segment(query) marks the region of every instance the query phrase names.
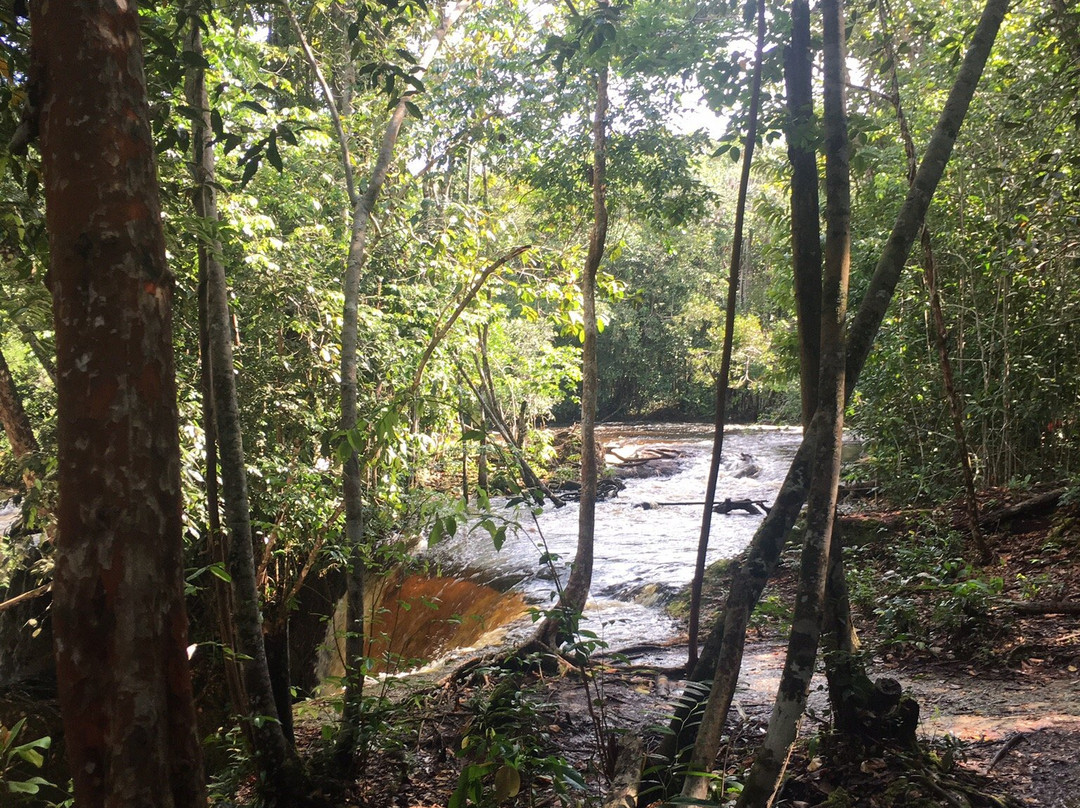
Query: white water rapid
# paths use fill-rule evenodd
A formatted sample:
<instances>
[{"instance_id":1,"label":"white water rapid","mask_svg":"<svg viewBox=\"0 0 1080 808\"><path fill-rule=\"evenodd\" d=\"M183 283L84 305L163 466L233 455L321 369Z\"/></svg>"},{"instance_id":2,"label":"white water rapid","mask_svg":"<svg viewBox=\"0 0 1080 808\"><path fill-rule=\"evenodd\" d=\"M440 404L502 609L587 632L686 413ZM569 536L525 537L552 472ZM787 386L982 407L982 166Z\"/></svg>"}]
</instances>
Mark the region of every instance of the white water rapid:
<instances>
[{"instance_id":1,"label":"white water rapid","mask_svg":"<svg viewBox=\"0 0 1080 808\"><path fill-rule=\"evenodd\" d=\"M712 428L707 425L607 425L598 429L597 438L607 450L625 458L657 449L677 457L640 467L641 477L628 478L619 496L597 503L595 558L591 595L582 627L596 633L613 648L672 639L679 629L661 606L691 580L702 515L702 505L672 505L667 502L703 503L712 443ZM528 509L499 507L493 502L499 517L518 526L508 530L505 545L497 552L487 532L477 529L463 530L427 551L429 556L448 570L485 584L522 593L530 603L543 610L555 603L555 587L550 569L539 561L545 550L559 556L554 567L564 577L575 554L579 512L575 502L558 509L548 504L534 521ZM716 501L746 499L772 502L802 437L800 428L730 428L726 433ZM708 561L733 557L746 547L763 516L738 512L713 516ZM511 635L526 633L528 624L511 629Z\"/></svg>"}]
</instances>

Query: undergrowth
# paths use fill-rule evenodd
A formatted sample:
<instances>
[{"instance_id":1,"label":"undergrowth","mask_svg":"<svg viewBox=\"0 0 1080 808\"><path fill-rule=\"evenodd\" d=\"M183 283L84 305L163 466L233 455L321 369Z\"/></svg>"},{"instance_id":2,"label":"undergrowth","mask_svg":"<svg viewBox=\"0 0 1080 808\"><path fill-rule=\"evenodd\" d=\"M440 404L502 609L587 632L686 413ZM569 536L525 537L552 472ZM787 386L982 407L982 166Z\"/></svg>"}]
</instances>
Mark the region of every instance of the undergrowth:
<instances>
[{"instance_id":1,"label":"undergrowth","mask_svg":"<svg viewBox=\"0 0 1080 808\"><path fill-rule=\"evenodd\" d=\"M992 654L994 642L1007 627L1008 615L993 607L1004 589L1004 580L993 567L979 569L964 557L964 535L925 516L900 532L893 526L880 527L876 534L864 537L866 541L845 550L851 603L874 627L879 650L886 653L942 652L982 659Z\"/></svg>"}]
</instances>

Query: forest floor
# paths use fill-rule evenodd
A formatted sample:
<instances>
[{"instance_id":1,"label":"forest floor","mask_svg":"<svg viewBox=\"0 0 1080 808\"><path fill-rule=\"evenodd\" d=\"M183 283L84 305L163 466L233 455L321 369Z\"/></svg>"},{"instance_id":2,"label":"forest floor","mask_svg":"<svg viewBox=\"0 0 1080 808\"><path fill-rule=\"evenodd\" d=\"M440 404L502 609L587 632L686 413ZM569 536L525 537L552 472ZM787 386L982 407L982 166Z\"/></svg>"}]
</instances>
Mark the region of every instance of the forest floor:
<instances>
[{"instance_id":1,"label":"forest floor","mask_svg":"<svg viewBox=\"0 0 1080 808\"><path fill-rule=\"evenodd\" d=\"M1080 603L1080 511L1070 504L1006 521L988 538L996 560L985 566L966 563L958 510L901 510L864 505L843 519L855 616L872 677L893 677L920 703L920 754L876 749L859 756L837 751L827 732L828 707L823 676L816 677L809 709L778 806L858 806L866 808L999 805L1080 808L1080 615L1055 613L1047 605ZM604 771L610 770L618 740L635 735L654 745L684 684L680 678L687 651L684 636L665 647L638 648L621 658L601 654L591 661L587 675L572 667L550 676L516 674L508 680L492 669L411 694L386 714L387 725L399 722L400 740L373 750L345 805L430 807L456 804L503 805L519 787L529 805L599 804L609 790ZM719 766L718 799L732 800L766 727L784 658L786 606L794 586L792 555L768 588L753 621ZM712 580L705 599L714 610L727 594L722 574ZM982 504L986 512L1026 496L1001 490ZM1038 604L1045 614L1021 614L1016 603Z\"/></svg>"}]
</instances>

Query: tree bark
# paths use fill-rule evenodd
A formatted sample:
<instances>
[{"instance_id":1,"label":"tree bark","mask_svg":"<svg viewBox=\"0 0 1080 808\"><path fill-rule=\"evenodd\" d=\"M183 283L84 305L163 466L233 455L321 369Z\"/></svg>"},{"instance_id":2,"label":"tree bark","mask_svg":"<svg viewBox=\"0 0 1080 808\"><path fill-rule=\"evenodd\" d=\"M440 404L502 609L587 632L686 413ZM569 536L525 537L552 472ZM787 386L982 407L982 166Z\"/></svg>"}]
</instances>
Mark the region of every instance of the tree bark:
<instances>
[{"instance_id":1,"label":"tree bark","mask_svg":"<svg viewBox=\"0 0 1080 808\"><path fill-rule=\"evenodd\" d=\"M849 398L865 363L934 192L940 180L1008 6L1008 0L988 0L924 156L915 183L910 188L860 306L848 330L845 382L845 399ZM827 438L827 424L812 423L798 449L773 506L755 534L746 559L732 585L724 612L714 634L720 638L713 683L699 735L707 737L699 759L711 762L715 757L741 665L747 623L750 615L778 561L786 539L806 499L812 462L821 439Z\"/></svg>"},{"instance_id":2,"label":"tree bark","mask_svg":"<svg viewBox=\"0 0 1080 808\"><path fill-rule=\"evenodd\" d=\"M606 62L600 67L596 83L597 91L593 120L593 161L592 180L593 220L589 246L580 282L583 305L583 328L581 418L581 484L579 504L578 539L575 557L568 580L562 588L554 613L543 620L537 630L535 640L548 645L571 638L586 603L591 584L594 558L595 521L598 469L595 447L595 423L598 392L597 343L597 326L595 302L596 276L605 251L608 220L606 189L608 89L609 68Z\"/></svg>"},{"instance_id":3,"label":"tree bark","mask_svg":"<svg viewBox=\"0 0 1080 808\"><path fill-rule=\"evenodd\" d=\"M764 40L766 31L764 1L760 0L757 9L757 34L754 66L751 81L751 94L746 135L744 140L743 159L737 198L726 304L725 328L720 371L715 381L714 439L693 578L692 582L688 626L688 669L693 669L697 662L700 609L706 558L719 470L721 462L726 422L726 411L742 253L742 246L746 204L751 167L756 144L760 103Z\"/></svg>"},{"instance_id":4,"label":"tree bark","mask_svg":"<svg viewBox=\"0 0 1080 808\"><path fill-rule=\"evenodd\" d=\"M179 440L171 324L173 279L167 267L136 5L74 0L66 4L34 3L31 9L31 83L39 102L40 150L44 174L58 376L58 517L53 612L59 694L67 752L77 803L84 808L110 805L205 806L206 798L187 656L187 620L184 603Z\"/></svg>"},{"instance_id":5,"label":"tree bark","mask_svg":"<svg viewBox=\"0 0 1080 808\"><path fill-rule=\"evenodd\" d=\"M738 808L769 808L775 799L805 707L815 666L825 607L825 593L839 478L843 433L845 357L845 326L850 255L850 202L849 149L845 100L846 48L842 0L822 0L824 72L824 111L826 174L826 234L821 325L821 369L818 404L813 418L823 436L815 456L808 498L805 537L801 555L800 574L787 655L766 737L757 754L738 803ZM712 760L694 759L694 764L709 767ZM696 797L703 784L690 780Z\"/></svg>"},{"instance_id":6,"label":"tree bark","mask_svg":"<svg viewBox=\"0 0 1080 808\"><path fill-rule=\"evenodd\" d=\"M274 695L266 652L260 594L256 583L254 538L251 523L242 434L234 374L232 321L228 304L228 289L224 268L217 256L223 254L219 240L199 244L201 270L205 270L209 350L214 419L219 445L225 519L229 534L228 570L232 585L232 625L247 704L245 712L257 762L270 791L285 799L299 787L293 780L298 766L283 728L288 722L282 721ZM200 113L193 123L195 187L195 213L211 224L218 222L212 128L204 70L194 66L188 75L188 103ZM202 50L200 21L193 16L187 46L201 60Z\"/></svg>"},{"instance_id":7,"label":"tree bark","mask_svg":"<svg viewBox=\"0 0 1080 808\"><path fill-rule=\"evenodd\" d=\"M39 447L30 422L4 356L0 351L0 418L9 444L15 457L19 458L38 451Z\"/></svg>"},{"instance_id":8,"label":"tree bark","mask_svg":"<svg viewBox=\"0 0 1080 808\"><path fill-rule=\"evenodd\" d=\"M806 0L793 0L791 7L792 39L784 54L784 68L788 113L787 145L792 172L791 187L791 223L795 297L800 356L800 381L803 428L808 427L818 400L817 390L820 370L820 341L822 280L816 137L812 92L812 63L809 7Z\"/></svg>"}]
</instances>

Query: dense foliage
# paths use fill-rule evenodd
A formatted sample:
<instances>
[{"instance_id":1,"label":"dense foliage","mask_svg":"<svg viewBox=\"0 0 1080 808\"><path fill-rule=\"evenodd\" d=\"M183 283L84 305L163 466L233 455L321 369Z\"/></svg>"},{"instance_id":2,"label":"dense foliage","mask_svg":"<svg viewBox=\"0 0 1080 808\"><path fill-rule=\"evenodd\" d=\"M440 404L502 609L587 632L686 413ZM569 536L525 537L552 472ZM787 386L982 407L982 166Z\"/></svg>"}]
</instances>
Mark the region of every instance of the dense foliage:
<instances>
[{"instance_id":1,"label":"dense foliage","mask_svg":"<svg viewBox=\"0 0 1080 808\"><path fill-rule=\"evenodd\" d=\"M422 0L177 3L158 0L140 11L164 224L176 290L175 328L189 581L203 637L214 635L206 593L228 574L214 552L206 470L197 247L218 242L228 277L234 358L261 594L270 623L297 610L305 581L334 579L357 551L376 575L407 561L411 541L457 528L458 496L486 498L489 487L516 493L555 455L543 426L574 419L581 383L582 301L576 284L584 261L590 214L592 72L602 59L612 69L607 182L611 224L599 278L600 419L703 419L709 417L721 350L739 140L745 128L752 3L651 0L578 9L505 1L468 7L429 66L420 64L437 10ZM1080 137L1080 15L1075 2L1020 0L1007 21L927 223L971 460L980 486L1075 477L1080 445ZM933 127L980 3L861 0L848 8L852 196L852 300L857 305L907 187L908 162L896 120L901 108L919 150ZM0 479L14 491L27 486L27 528L51 534L56 447L54 344L40 158L25 124L31 99L27 22L13 4L0 11L0 352L40 447L19 459L9 436L0 438ZM730 382L732 420L799 421L798 352L792 287L782 52L789 33L787 8L771 3L759 156L754 169ZM850 408L849 426L866 442L865 476L903 494L947 496L961 489L957 437L951 429L922 261L917 248ZM345 280L356 197L367 189L390 112L403 99L408 117L374 210L359 287L357 427L342 428L339 406ZM192 206L192 137L198 115L184 95L195 67L207 70L221 221L200 218ZM354 452L362 470L366 538L359 551L341 540L340 466ZM0 584L6 584L28 545L3 538ZM204 30L204 55L185 49L184 33L194 17ZM32 566L44 582L50 570L48 541Z\"/></svg>"}]
</instances>

